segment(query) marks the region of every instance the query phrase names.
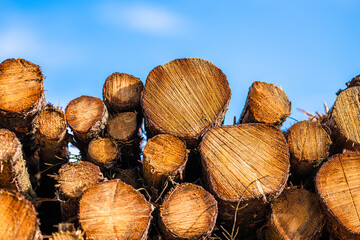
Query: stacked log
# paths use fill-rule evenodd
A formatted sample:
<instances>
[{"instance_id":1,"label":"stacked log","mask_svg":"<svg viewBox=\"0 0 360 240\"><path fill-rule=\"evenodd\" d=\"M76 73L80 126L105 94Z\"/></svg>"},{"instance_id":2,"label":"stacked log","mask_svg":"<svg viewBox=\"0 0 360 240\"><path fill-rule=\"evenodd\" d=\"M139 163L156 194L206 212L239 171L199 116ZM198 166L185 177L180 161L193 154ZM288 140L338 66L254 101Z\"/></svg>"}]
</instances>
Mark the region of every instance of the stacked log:
<instances>
[{"instance_id":1,"label":"stacked log","mask_svg":"<svg viewBox=\"0 0 360 240\"><path fill-rule=\"evenodd\" d=\"M111 138L105 138L99 137L94 139L89 143L88 147L87 156L87 160L92 162L99 166L103 167L104 168L110 168L115 165L119 154L118 144Z\"/></svg>"}]
</instances>

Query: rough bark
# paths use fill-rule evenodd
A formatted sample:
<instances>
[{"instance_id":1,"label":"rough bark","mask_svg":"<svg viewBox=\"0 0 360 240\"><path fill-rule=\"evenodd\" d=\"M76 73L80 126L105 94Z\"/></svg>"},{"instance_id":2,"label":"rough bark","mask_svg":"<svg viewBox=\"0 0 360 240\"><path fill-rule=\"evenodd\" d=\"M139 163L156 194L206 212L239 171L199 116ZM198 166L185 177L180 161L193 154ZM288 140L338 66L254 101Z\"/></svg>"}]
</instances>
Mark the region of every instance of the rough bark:
<instances>
[{"instance_id":1,"label":"rough bark","mask_svg":"<svg viewBox=\"0 0 360 240\"><path fill-rule=\"evenodd\" d=\"M136 109L140 108L140 101L141 93L143 89L143 84L140 79L128 74L115 72L107 78L104 84L103 89L103 98L106 105L111 113L117 113L129 110Z\"/></svg>"},{"instance_id":2,"label":"rough bark","mask_svg":"<svg viewBox=\"0 0 360 240\"><path fill-rule=\"evenodd\" d=\"M29 176L26 166L26 163L23 157L22 146L20 142L14 133L6 129L0 129L0 187L11 190L17 191L29 198L36 197L32 187Z\"/></svg>"},{"instance_id":3,"label":"rough bark","mask_svg":"<svg viewBox=\"0 0 360 240\"><path fill-rule=\"evenodd\" d=\"M323 204L327 217L327 230L335 237L342 239L360 239L360 194L357 192L360 187L360 177L359 173L360 165L360 157L359 153L353 152L344 152L346 153L333 155L329 160L322 165L316 176L316 190Z\"/></svg>"},{"instance_id":4,"label":"rough bark","mask_svg":"<svg viewBox=\"0 0 360 240\"><path fill-rule=\"evenodd\" d=\"M141 102L145 119L148 134L153 136L159 133L166 133L180 138L192 146L197 145L204 134L210 129L215 126L221 125L231 97L231 92L225 75L221 70L211 63L202 59L190 58L188 59L177 59L166 64L155 68L148 75L142 95Z\"/></svg>"},{"instance_id":5,"label":"rough bark","mask_svg":"<svg viewBox=\"0 0 360 240\"><path fill-rule=\"evenodd\" d=\"M166 239L203 239L210 236L214 228L216 222L218 211L217 201L215 199L212 195L201 187L197 185L189 183L185 183L175 187L168 193L160 207L160 223L162 232Z\"/></svg>"},{"instance_id":6,"label":"rough bark","mask_svg":"<svg viewBox=\"0 0 360 240\"><path fill-rule=\"evenodd\" d=\"M186 145L183 141L176 137L166 134L159 134L149 140L146 145L143 152L143 170L144 178L148 185L153 187L157 189L161 188L169 176L173 179L177 177L182 177L188 157L189 150L186 149Z\"/></svg>"},{"instance_id":7,"label":"rough bark","mask_svg":"<svg viewBox=\"0 0 360 240\"><path fill-rule=\"evenodd\" d=\"M153 206L149 203L147 201L143 195L130 186L119 180L112 180L100 183L89 189L85 192L81 199L79 217L82 228L85 232L87 238L102 239L147 239L148 232L150 224L152 218L151 214L153 210Z\"/></svg>"},{"instance_id":8,"label":"rough bark","mask_svg":"<svg viewBox=\"0 0 360 240\"><path fill-rule=\"evenodd\" d=\"M87 160L88 160L99 166L103 168L110 168L115 165L118 158L119 154L118 144L111 138L103 138L99 137L97 138L92 140L89 144L87 154Z\"/></svg>"},{"instance_id":9,"label":"rough bark","mask_svg":"<svg viewBox=\"0 0 360 240\"><path fill-rule=\"evenodd\" d=\"M4 189L0 189L0 225L1 239L15 239L34 240L38 240L43 238L39 229L39 222L37 218L37 214L35 209L33 205L21 195L18 193L8 191Z\"/></svg>"},{"instance_id":10,"label":"rough bark","mask_svg":"<svg viewBox=\"0 0 360 240\"><path fill-rule=\"evenodd\" d=\"M325 215L322 210L318 196L304 189L288 188L282 192L280 196L271 203L271 214L265 232L267 240L276 240L280 239L284 240L297 239L304 239L315 240L320 238L325 224Z\"/></svg>"},{"instance_id":11,"label":"rough bark","mask_svg":"<svg viewBox=\"0 0 360 240\"><path fill-rule=\"evenodd\" d=\"M254 82L250 88L248 94L245 106L239 121L239 123L265 123L277 125L281 125L286 119L290 115L291 109L291 104L287 96L283 90L273 84L262 82Z\"/></svg>"},{"instance_id":12,"label":"rough bark","mask_svg":"<svg viewBox=\"0 0 360 240\"><path fill-rule=\"evenodd\" d=\"M265 220L265 216L268 205L267 203L275 198L281 193L285 186L288 178L290 164L288 147L285 138L280 129L271 125L255 123L256 124L243 124L231 126L223 126L214 128L205 135L200 146L200 151L204 173L209 190L216 196L219 201L219 217L226 222L232 223L237 212L237 224L244 229L244 233L258 226Z\"/></svg>"},{"instance_id":13,"label":"rough bark","mask_svg":"<svg viewBox=\"0 0 360 240\"><path fill-rule=\"evenodd\" d=\"M85 146L94 138L100 135L104 130L107 122L108 116L108 112L106 107L102 100L98 98L89 96L84 96L84 95L71 101L67 106L65 110L65 114L66 120L69 126L73 132L76 140L81 144Z\"/></svg>"},{"instance_id":14,"label":"rough bark","mask_svg":"<svg viewBox=\"0 0 360 240\"><path fill-rule=\"evenodd\" d=\"M328 156L331 143L332 143L329 134L323 129L321 125L315 122L309 121L302 121L296 123L289 128L285 135L286 135L287 140L290 152L291 172L301 177L304 176L308 176L315 172L324 159Z\"/></svg>"}]
</instances>

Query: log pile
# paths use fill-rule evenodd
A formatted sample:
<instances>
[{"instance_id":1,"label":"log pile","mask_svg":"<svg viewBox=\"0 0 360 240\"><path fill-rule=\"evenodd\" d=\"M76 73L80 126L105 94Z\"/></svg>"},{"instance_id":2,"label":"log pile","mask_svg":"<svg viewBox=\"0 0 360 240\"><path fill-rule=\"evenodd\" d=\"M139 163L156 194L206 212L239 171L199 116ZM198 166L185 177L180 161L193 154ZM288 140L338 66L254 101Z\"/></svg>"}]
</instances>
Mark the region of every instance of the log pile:
<instances>
[{"instance_id":1,"label":"log pile","mask_svg":"<svg viewBox=\"0 0 360 240\"><path fill-rule=\"evenodd\" d=\"M281 127L291 111L291 104L283 89L270 83L254 82L251 87L238 122L233 125L222 125L231 96L231 91L225 74L212 63L202 59L191 58L174 60L151 70L144 85L141 80L129 74L116 72L105 78L102 99L92 96L81 96L69 102L64 111L46 102L43 87L44 76L39 66L23 59L7 59L0 64L0 221L1 239L228 239L360 239L360 133L360 95L359 76L347 84L347 89L340 91L332 108L323 115L296 123L286 130ZM78 148L81 154L74 158L68 151L69 142Z\"/></svg>"}]
</instances>

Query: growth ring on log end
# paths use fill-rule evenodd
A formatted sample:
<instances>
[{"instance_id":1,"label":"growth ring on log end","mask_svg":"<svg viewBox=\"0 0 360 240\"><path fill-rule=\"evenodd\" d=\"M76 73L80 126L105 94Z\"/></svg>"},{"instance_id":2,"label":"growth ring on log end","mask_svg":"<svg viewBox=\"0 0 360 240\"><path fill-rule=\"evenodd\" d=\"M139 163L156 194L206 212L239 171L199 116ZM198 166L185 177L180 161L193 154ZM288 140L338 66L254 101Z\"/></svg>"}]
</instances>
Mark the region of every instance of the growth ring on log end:
<instances>
[{"instance_id":1,"label":"growth ring on log end","mask_svg":"<svg viewBox=\"0 0 360 240\"><path fill-rule=\"evenodd\" d=\"M359 153L351 152L344 152L346 153L333 155L329 160L322 165L316 176L316 189L326 209L328 221L327 225L330 232L340 239L360 239L360 196L359 192L360 188L360 177L359 173L360 165L360 157Z\"/></svg>"},{"instance_id":2,"label":"growth ring on log end","mask_svg":"<svg viewBox=\"0 0 360 240\"><path fill-rule=\"evenodd\" d=\"M147 126L152 134L163 133L167 133L178 137L184 140L191 145L196 145L200 137L213 126L220 125L222 122L230 100L231 92L225 75L221 70L211 63L205 60L193 58L187 59L177 59L166 64L155 68L148 75L142 95L141 102Z\"/></svg>"},{"instance_id":3,"label":"growth ring on log end","mask_svg":"<svg viewBox=\"0 0 360 240\"><path fill-rule=\"evenodd\" d=\"M79 218L81 225L89 239L147 239L147 235L150 224L153 207L140 192L136 191L135 189L119 180L111 180L106 182L100 183L89 189L85 192L80 201L80 205Z\"/></svg>"},{"instance_id":4,"label":"growth ring on log end","mask_svg":"<svg viewBox=\"0 0 360 240\"><path fill-rule=\"evenodd\" d=\"M218 127L211 129L204 137L201 143L200 148L201 157L206 179L210 189L220 200L220 206L219 213L223 219L233 219L236 203L240 202L238 222L246 221L250 223L254 212L260 217L259 209L263 208L266 202L273 199L279 195L284 188L288 177L290 164L288 147L284 136L279 128L267 124L253 123ZM245 207L240 207L246 204L249 204Z\"/></svg>"}]
</instances>

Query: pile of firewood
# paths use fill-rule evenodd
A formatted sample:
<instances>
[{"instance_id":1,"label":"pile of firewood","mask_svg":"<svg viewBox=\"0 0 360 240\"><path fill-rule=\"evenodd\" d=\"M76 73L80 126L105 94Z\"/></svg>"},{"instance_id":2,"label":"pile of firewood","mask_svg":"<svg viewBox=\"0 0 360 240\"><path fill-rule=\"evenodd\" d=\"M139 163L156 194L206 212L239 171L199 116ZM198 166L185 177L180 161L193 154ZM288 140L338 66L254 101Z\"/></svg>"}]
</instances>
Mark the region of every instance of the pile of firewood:
<instances>
[{"instance_id":1,"label":"pile of firewood","mask_svg":"<svg viewBox=\"0 0 360 240\"><path fill-rule=\"evenodd\" d=\"M39 66L23 59L9 59L0 63L0 239L37 239L48 238L56 240L75 239L327 239L360 239L360 153L360 79L360 75L347 84L347 88L339 93L333 107L324 114L309 115L309 120L297 122L284 133L279 129L291 112L291 103L283 90L272 84L255 81L249 90L244 109L238 121L231 125L222 125L232 94L225 74L210 62L200 59L178 59L153 69L148 75L145 85L136 77L123 73L113 73L104 82L103 99L90 96L81 96L73 100L66 106L65 111L46 102L43 87L44 76ZM69 142L78 148L81 156L73 157L68 151Z\"/></svg>"}]
</instances>

